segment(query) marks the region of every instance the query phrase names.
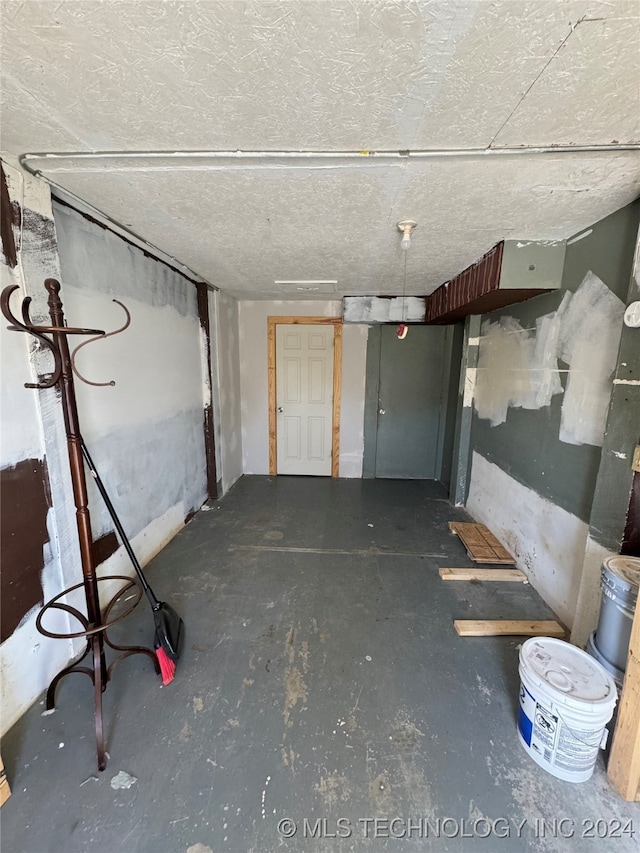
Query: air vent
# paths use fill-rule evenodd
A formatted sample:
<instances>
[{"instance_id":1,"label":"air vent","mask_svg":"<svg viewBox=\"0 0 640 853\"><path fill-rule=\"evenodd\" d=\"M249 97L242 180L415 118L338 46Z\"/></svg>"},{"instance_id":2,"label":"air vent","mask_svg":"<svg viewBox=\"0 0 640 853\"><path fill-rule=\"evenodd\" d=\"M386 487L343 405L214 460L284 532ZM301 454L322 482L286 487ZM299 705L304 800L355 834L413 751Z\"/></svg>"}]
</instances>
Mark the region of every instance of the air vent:
<instances>
[{"instance_id":1,"label":"air vent","mask_svg":"<svg viewBox=\"0 0 640 853\"><path fill-rule=\"evenodd\" d=\"M298 293L336 293L337 280L275 280L274 283L280 290L291 294Z\"/></svg>"}]
</instances>

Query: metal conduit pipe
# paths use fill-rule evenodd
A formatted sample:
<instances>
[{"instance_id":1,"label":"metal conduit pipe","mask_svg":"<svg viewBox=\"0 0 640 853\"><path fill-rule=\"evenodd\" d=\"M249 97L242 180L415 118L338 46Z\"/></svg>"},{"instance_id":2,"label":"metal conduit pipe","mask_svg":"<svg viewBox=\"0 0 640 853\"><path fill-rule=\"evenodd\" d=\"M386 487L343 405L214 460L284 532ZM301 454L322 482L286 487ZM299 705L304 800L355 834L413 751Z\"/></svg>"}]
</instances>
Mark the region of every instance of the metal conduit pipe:
<instances>
[{"instance_id":1,"label":"metal conduit pipe","mask_svg":"<svg viewBox=\"0 0 640 853\"><path fill-rule=\"evenodd\" d=\"M21 166L28 172L46 181L61 199L72 203L78 210L90 213L97 220L163 261L179 266L189 277L201 282L206 281L191 269L65 188L50 177L51 173L79 172L130 171L209 171L243 169L331 169L394 163L405 165L433 159L488 158L590 154L602 155L640 151L640 143L607 145L551 146L488 148L357 151L276 151L272 150L262 151L129 151L24 153L18 158Z\"/></svg>"},{"instance_id":2,"label":"metal conduit pipe","mask_svg":"<svg viewBox=\"0 0 640 853\"><path fill-rule=\"evenodd\" d=\"M610 145L506 147L502 148L485 148L360 151L276 151L272 150L262 151L150 151L61 152L25 153L18 160L24 168L34 174L42 175L43 168L49 173L70 171L77 172L102 171L110 167L118 171L143 171L191 169L206 170L225 168L235 165L269 168L274 165L281 168L301 167L306 168L351 166L355 163L366 165L417 162L431 159L460 158L496 158L526 156L585 154L610 154L640 150L640 143Z\"/></svg>"}]
</instances>

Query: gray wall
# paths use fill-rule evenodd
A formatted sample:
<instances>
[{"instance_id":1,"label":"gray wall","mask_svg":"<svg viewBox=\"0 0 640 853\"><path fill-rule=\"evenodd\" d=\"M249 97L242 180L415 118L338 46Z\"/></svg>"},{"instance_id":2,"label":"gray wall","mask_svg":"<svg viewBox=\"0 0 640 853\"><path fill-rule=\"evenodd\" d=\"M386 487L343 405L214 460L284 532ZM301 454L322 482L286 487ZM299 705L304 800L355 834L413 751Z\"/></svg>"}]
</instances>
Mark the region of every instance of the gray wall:
<instances>
[{"instance_id":1,"label":"gray wall","mask_svg":"<svg viewBox=\"0 0 640 853\"><path fill-rule=\"evenodd\" d=\"M635 363L627 351L639 342L621 334L640 216L640 200L611 215L568 240L561 290L481 317L479 334L466 349L467 356L477 350L477 364L465 373L465 413L473 406L470 443L471 467L467 508L476 519L488 525L511 551L533 585L566 624L573 629L572 639L582 646L596 623L599 600L598 577L602 560L620 548L630 488L629 465L638 430L632 409L615 403L622 389L616 384Z\"/></svg>"},{"instance_id":2,"label":"gray wall","mask_svg":"<svg viewBox=\"0 0 640 853\"><path fill-rule=\"evenodd\" d=\"M588 523L600 461L601 445L571 444L559 439L563 394L555 394L550 405L537 410L509 407L505 423L495 426L475 413L472 432L472 448L518 481ZM561 291L543 295L483 317L483 327L486 320L495 322L507 317L516 319L523 329L534 329L538 318L557 311L566 292L575 292L588 272L592 271L622 300L626 299L640 211L640 204L636 203L615 213L593 226L591 234L567 246ZM559 373L559 378L565 389L568 373ZM568 365L561 361L561 368L568 369Z\"/></svg>"}]
</instances>

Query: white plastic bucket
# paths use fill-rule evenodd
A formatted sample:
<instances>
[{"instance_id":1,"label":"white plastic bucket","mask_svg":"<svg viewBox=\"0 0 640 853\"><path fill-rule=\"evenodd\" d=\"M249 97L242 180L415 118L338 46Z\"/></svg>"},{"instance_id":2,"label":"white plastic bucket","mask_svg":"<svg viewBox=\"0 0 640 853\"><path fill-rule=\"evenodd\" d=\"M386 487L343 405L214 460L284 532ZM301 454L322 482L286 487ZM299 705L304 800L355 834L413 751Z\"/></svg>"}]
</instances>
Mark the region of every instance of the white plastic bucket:
<instances>
[{"instance_id":1,"label":"white plastic bucket","mask_svg":"<svg viewBox=\"0 0 640 853\"><path fill-rule=\"evenodd\" d=\"M561 640L537 636L526 641L521 648L519 670L521 682L518 724L519 737L526 751L537 764L556 777L571 782L583 782L590 778L594 769L599 750L605 746L607 737L606 724L611 720L617 699L616 687L612 678L600 664L585 652Z\"/></svg>"}]
</instances>

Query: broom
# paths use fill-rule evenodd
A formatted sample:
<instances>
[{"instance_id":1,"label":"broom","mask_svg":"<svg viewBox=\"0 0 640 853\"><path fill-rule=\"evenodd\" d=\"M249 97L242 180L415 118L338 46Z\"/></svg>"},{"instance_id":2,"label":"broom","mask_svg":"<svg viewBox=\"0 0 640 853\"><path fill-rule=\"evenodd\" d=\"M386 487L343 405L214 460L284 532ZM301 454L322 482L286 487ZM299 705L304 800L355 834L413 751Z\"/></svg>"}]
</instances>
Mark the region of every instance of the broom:
<instances>
[{"instance_id":1,"label":"broom","mask_svg":"<svg viewBox=\"0 0 640 853\"><path fill-rule=\"evenodd\" d=\"M131 561L152 609L155 627L154 647L160 668L163 684L168 685L174 678L177 661L180 655L184 638L184 624L182 619L170 605L157 599L146 579L129 541L89 453L83 438L80 436L82 453L112 519L115 527Z\"/></svg>"}]
</instances>

